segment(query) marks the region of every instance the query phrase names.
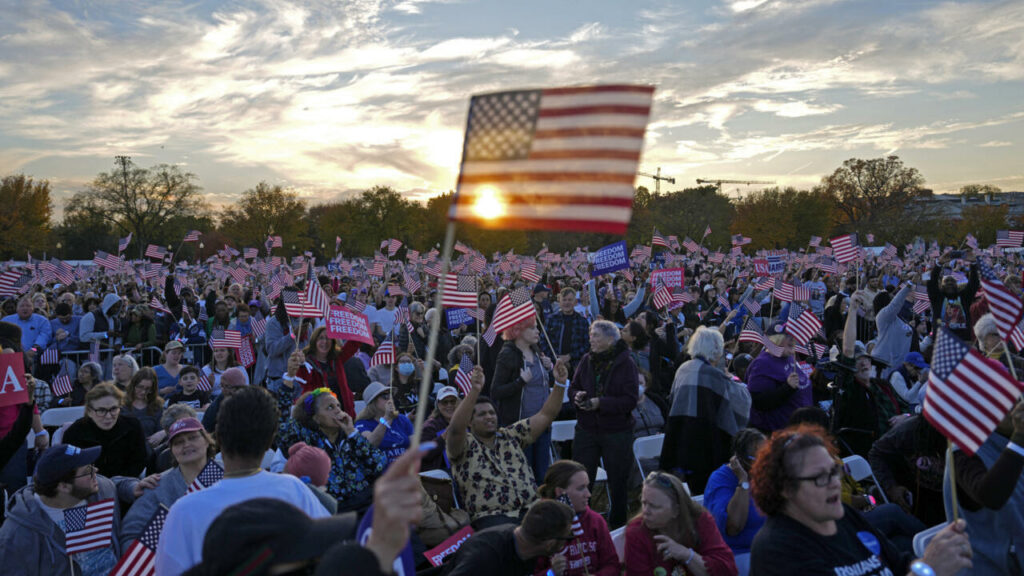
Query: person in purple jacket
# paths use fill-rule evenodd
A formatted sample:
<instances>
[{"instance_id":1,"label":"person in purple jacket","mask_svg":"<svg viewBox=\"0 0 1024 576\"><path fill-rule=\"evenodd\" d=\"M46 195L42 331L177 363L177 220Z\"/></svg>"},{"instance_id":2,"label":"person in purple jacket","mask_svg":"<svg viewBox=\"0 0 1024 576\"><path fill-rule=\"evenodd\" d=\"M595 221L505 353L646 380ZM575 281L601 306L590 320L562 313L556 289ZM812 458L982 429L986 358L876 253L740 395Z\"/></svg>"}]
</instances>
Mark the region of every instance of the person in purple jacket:
<instances>
[{"instance_id":1,"label":"person in purple jacket","mask_svg":"<svg viewBox=\"0 0 1024 576\"><path fill-rule=\"evenodd\" d=\"M795 339L784 331L784 323L776 325L769 338L781 348L781 354L774 355L764 350L756 357L747 370L747 384L752 400L749 426L759 429L767 434L786 427L793 412L799 408L812 405L812 387L808 378L798 366L794 354Z\"/></svg>"},{"instance_id":2,"label":"person in purple jacket","mask_svg":"<svg viewBox=\"0 0 1024 576\"><path fill-rule=\"evenodd\" d=\"M638 371L627 346L620 338L619 330L614 323L601 319L591 325L589 334L591 351L582 358L569 387L568 394L577 408L577 423L573 445L573 459L586 467L592 488L599 462L603 461L608 477L610 506L609 525L613 529L626 524L627 508L628 482L632 468L633 414L639 393Z\"/></svg>"}]
</instances>

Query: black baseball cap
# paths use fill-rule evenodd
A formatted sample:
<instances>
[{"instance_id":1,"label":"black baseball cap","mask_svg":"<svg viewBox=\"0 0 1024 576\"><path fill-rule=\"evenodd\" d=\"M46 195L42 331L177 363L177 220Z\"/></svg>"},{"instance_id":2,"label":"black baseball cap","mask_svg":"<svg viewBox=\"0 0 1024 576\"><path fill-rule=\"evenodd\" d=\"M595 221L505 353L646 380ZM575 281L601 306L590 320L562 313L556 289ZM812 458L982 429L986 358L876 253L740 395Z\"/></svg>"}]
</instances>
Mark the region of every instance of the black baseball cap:
<instances>
[{"instance_id":1,"label":"black baseball cap","mask_svg":"<svg viewBox=\"0 0 1024 576\"><path fill-rule=\"evenodd\" d=\"M69 473L80 467L91 464L97 460L101 453L102 448L98 446L83 449L69 444L56 444L47 449L37 461L34 476L35 483L42 485L48 485L58 481Z\"/></svg>"}]
</instances>

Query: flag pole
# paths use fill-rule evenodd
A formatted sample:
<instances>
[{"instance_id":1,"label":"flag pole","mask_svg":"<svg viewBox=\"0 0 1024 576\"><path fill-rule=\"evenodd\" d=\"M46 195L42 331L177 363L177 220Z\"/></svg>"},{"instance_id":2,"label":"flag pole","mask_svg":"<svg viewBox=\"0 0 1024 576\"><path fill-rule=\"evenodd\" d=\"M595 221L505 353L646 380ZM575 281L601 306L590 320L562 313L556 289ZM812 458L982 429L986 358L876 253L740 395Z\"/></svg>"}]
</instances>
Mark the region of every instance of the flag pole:
<instances>
[{"instance_id":1,"label":"flag pole","mask_svg":"<svg viewBox=\"0 0 1024 576\"><path fill-rule=\"evenodd\" d=\"M1007 364L1010 372L1014 380L1019 380L1015 370L1013 358L1005 340L1001 340L1007 360Z\"/></svg>"},{"instance_id":2,"label":"flag pole","mask_svg":"<svg viewBox=\"0 0 1024 576\"><path fill-rule=\"evenodd\" d=\"M959 511L957 491L956 476L953 453L953 441L947 438L946 463L946 467L949 472L950 480L952 506L953 520L955 523L959 518Z\"/></svg>"},{"instance_id":3,"label":"flag pole","mask_svg":"<svg viewBox=\"0 0 1024 576\"><path fill-rule=\"evenodd\" d=\"M410 450L416 450L420 443L423 425L425 419L427 403L425 399L429 397L433 378L433 366L438 346L443 296L445 285L444 279L449 270L451 252L453 248L456 224L454 220L449 220L446 229L441 262L441 274L435 299L434 306L438 311L431 321L424 375L421 380L420 393L420 401L417 405L414 430ZM478 355L477 361L478 365L480 359Z\"/></svg>"},{"instance_id":4,"label":"flag pole","mask_svg":"<svg viewBox=\"0 0 1024 576\"><path fill-rule=\"evenodd\" d=\"M538 326L539 325L547 343L553 355L558 356L552 344L543 322L540 321L539 315L535 315L535 320ZM555 357L551 359L554 361Z\"/></svg>"}]
</instances>

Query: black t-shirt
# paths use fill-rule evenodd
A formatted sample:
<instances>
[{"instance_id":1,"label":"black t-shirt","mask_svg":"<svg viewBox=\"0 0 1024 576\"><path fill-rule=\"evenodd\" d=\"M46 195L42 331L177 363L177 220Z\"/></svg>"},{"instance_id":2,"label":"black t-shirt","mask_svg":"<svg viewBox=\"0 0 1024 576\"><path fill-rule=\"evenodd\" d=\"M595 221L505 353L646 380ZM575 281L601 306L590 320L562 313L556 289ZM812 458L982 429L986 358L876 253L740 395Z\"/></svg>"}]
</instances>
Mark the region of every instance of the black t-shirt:
<instances>
[{"instance_id":1,"label":"black t-shirt","mask_svg":"<svg viewBox=\"0 0 1024 576\"><path fill-rule=\"evenodd\" d=\"M525 561L520 559L516 552L514 532L516 525L509 524L486 529L476 533L465 541L451 561L446 563L447 569L443 572L447 576L525 576L532 575L536 564L535 558Z\"/></svg>"},{"instance_id":2,"label":"black t-shirt","mask_svg":"<svg viewBox=\"0 0 1024 576\"><path fill-rule=\"evenodd\" d=\"M751 553L750 576L764 576L800 574L806 576L891 576L905 574L911 559L909 554L901 555L885 537L877 533L858 512L844 504L845 513L843 518L837 522L838 532L832 536L821 536L797 521L784 515L769 518L754 539Z\"/></svg>"},{"instance_id":3,"label":"black t-shirt","mask_svg":"<svg viewBox=\"0 0 1024 576\"><path fill-rule=\"evenodd\" d=\"M167 401L167 406L180 403L188 405L198 411L203 406L209 404L210 392L200 390L196 389L192 394L187 394L183 391L172 394Z\"/></svg>"}]
</instances>

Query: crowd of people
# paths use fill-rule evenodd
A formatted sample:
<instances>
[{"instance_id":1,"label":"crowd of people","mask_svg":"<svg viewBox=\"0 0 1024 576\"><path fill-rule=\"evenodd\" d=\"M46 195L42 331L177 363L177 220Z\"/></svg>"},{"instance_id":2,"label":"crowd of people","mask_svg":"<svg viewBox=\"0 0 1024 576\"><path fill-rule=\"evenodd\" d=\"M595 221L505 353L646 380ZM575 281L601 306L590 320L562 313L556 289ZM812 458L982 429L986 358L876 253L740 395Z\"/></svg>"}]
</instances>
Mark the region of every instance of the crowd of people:
<instances>
[{"instance_id":1,"label":"crowd of people","mask_svg":"<svg viewBox=\"0 0 1024 576\"><path fill-rule=\"evenodd\" d=\"M642 251L617 273L591 276L585 253L494 256L491 263L466 246L452 267L475 286L476 302L463 317L435 305L440 255L412 253L373 272L370 262L341 260L319 268L305 259L280 265L288 274L235 276L220 262L172 267L156 277L80 268L71 283L52 279L27 284L1 304L0 341L4 353L23 353L29 401L0 407L0 479L6 500L0 534L0 573L15 575L103 575L126 569L146 547L156 574L468 574L548 575L998 574L1024 574L1024 402L1018 402L973 456L956 449L947 462L947 439L922 415L938 329L946 329L1017 377L1024 363L1005 341L979 278L980 266L1020 302L1022 261L998 248L964 251L921 246L879 254L866 250L849 266L804 251L720 257L700 248L655 261ZM293 282L302 294L314 282L329 303L366 316L374 344L330 338L324 319L290 314L285 287ZM112 506L100 545L79 546L80 530ZM858 483L842 459L853 455L868 461L878 483ZM498 320L504 305L520 297L534 306L513 321ZM660 455L635 458L633 445L639 438L660 438ZM43 426L49 409L77 415L60 426ZM941 524L925 549L914 552L913 536ZM680 269L678 285L656 280L658 266ZM431 327L439 326L435 355L428 354ZM756 263L762 256L779 264L770 274ZM559 422L571 422L572 434L552 435ZM427 413L417 446L416 410Z\"/></svg>"}]
</instances>

